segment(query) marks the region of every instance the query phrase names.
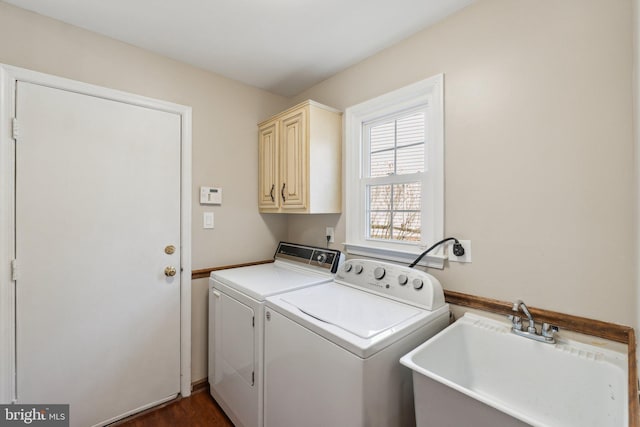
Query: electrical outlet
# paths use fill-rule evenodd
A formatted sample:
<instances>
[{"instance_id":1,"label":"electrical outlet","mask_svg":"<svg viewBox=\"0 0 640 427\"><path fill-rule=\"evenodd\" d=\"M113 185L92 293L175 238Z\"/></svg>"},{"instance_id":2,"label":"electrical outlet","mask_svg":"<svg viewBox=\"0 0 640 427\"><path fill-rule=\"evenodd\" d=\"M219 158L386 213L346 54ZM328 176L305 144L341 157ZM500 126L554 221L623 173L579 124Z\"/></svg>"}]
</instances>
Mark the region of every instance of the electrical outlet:
<instances>
[{"instance_id":1,"label":"electrical outlet","mask_svg":"<svg viewBox=\"0 0 640 427\"><path fill-rule=\"evenodd\" d=\"M329 242L332 243L334 243L335 242L334 237L334 228L332 227L326 227L325 237L328 236L330 236Z\"/></svg>"},{"instance_id":2,"label":"electrical outlet","mask_svg":"<svg viewBox=\"0 0 640 427\"><path fill-rule=\"evenodd\" d=\"M448 250L448 257L449 261L458 262L471 262L471 240L458 240L463 247L465 251L464 255L460 256L453 255L453 243L449 242L447 250Z\"/></svg>"}]
</instances>

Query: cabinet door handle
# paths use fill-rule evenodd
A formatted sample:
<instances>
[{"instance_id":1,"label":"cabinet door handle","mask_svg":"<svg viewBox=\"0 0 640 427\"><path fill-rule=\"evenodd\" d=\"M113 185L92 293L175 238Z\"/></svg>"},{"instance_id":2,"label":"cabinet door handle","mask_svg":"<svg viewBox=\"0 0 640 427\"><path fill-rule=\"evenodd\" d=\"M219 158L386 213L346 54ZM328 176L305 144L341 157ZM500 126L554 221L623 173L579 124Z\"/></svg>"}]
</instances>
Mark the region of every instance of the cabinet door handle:
<instances>
[{"instance_id":1,"label":"cabinet door handle","mask_svg":"<svg viewBox=\"0 0 640 427\"><path fill-rule=\"evenodd\" d=\"M274 202L275 202L274 194L275 184L272 184L272 186L270 192L270 197L273 203Z\"/></svg>"},{"instance_id":2,"label":"cabinet door handle","mask_svg":"<svg viewBox=\"0 0 640 427\"><path fill-rule=\"evenodd\" d=\"M287 201L286 200L284 191L285 189L286 183L283 183L281 191L281 194L283 202Z\"/></svg>"}]
</instances>

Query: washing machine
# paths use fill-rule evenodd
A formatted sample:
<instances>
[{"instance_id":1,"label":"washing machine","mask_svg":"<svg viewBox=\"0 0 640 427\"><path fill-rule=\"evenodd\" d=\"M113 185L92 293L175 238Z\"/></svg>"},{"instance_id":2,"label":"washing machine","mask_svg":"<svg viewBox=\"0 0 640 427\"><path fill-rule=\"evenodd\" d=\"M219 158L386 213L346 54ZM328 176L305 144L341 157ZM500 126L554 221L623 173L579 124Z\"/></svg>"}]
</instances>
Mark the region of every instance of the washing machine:
<instances>
[{"instance_id":1,"label":"washing machine","mask_svg":"<svg viewBox=\"0 0 640 427\"><path fill-rule=\"evenodd\" d=\"M315 427L338 426L361 427L394 427L415 425L413 393L411 370L398 363L402 356L447 326L449 322L449 308L444 299L443 289L437 279L423 271L379 261L358 259L345 262L338 270L333 282L268 297L265 310L265 374L264 427Z\"/></svg>"},{"instance_id":2,"label":"washing machine","mask_svg":"<svg viewBox=\"0 0 640 427\"><path fill-rule=\"evenodd\" d=\"M340 262L344 257L339 251L284 242L280 242L276 250L273 263L229 269L213 272L209 281L209 376L210 390L212 395L236 427L261 427L263 423L263 316L265 298L276 294L321 284L332 280Z\"/></svg>"}]
</instances>

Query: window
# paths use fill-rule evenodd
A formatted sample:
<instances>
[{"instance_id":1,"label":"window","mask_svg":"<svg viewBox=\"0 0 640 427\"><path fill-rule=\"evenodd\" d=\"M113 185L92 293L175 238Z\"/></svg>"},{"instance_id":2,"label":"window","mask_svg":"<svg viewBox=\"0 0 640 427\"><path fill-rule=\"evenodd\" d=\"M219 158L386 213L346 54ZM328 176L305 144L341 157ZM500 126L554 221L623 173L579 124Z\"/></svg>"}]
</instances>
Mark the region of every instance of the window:
<instances>
[{"instance_id":1,"label":"window","mask_svg":"<svg viewBox=\"0 0 640 427\"><path fill-rule=\"evenodd\" d=\"M409 263L429 245L443 237L443 137L442 74L346 109L346 189L347 251L353 254L371 256ZM442 267L443 257L437 255L426 258L426 264L435 267Z\"/></svg>"},{"instance_id":2,"label":"window","mask_svg":"<svg viewBox=\"0 0 640 427\"><path fill-rule=\"evenodd\" d=\"M425 122L426 112L423 107L418 110L405 113L393 118L385 118L379 121L363 124L364 168L364 177L362 181L366 187L365 205L367 226L367 239L420 242L422 231L421 215L422 211L421 194L421 183L425 168Z\"/></svg>"}]
</instances>

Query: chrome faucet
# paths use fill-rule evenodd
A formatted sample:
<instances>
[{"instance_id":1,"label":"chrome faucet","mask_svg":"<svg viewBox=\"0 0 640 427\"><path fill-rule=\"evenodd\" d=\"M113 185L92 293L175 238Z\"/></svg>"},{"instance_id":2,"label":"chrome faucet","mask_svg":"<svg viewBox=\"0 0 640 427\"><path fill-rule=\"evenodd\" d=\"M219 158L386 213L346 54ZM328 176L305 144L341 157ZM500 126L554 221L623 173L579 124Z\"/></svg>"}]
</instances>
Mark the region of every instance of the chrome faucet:
<instances>
[{"instance_id":1,"label":"chrome faucet","mask_svg":"<svg viewBox=\"0 0 640 427\"><path fill-rule=\"evenodd\" d=\"M521 299L514 302L512 310L515 313L507 317L512 321L512 332L517 335L536 340L537 341L549 343L555 343L554 333L558 329L547 323L543 323L541 331L539 335L536 329L534 320L525 303ZM527 331L524 332L521 317L518 315L520 310L524 313L528 320L528 326Z\"/></svg>"},{"instance_id":2,"label":"chrome faucet","mask_svg":"<svg viewBox=\"0 0 640 427\"><path fill-rule=\"evenodd\" d=\"M528 320L528 326L527 331L532 334L537 334L537 331L535 327L535 323L533 318L526 305L522 300L517 300L513 305L512 311L518 312L521 309L523 313L527 316Z\"/></svg>"}]
</instances>

